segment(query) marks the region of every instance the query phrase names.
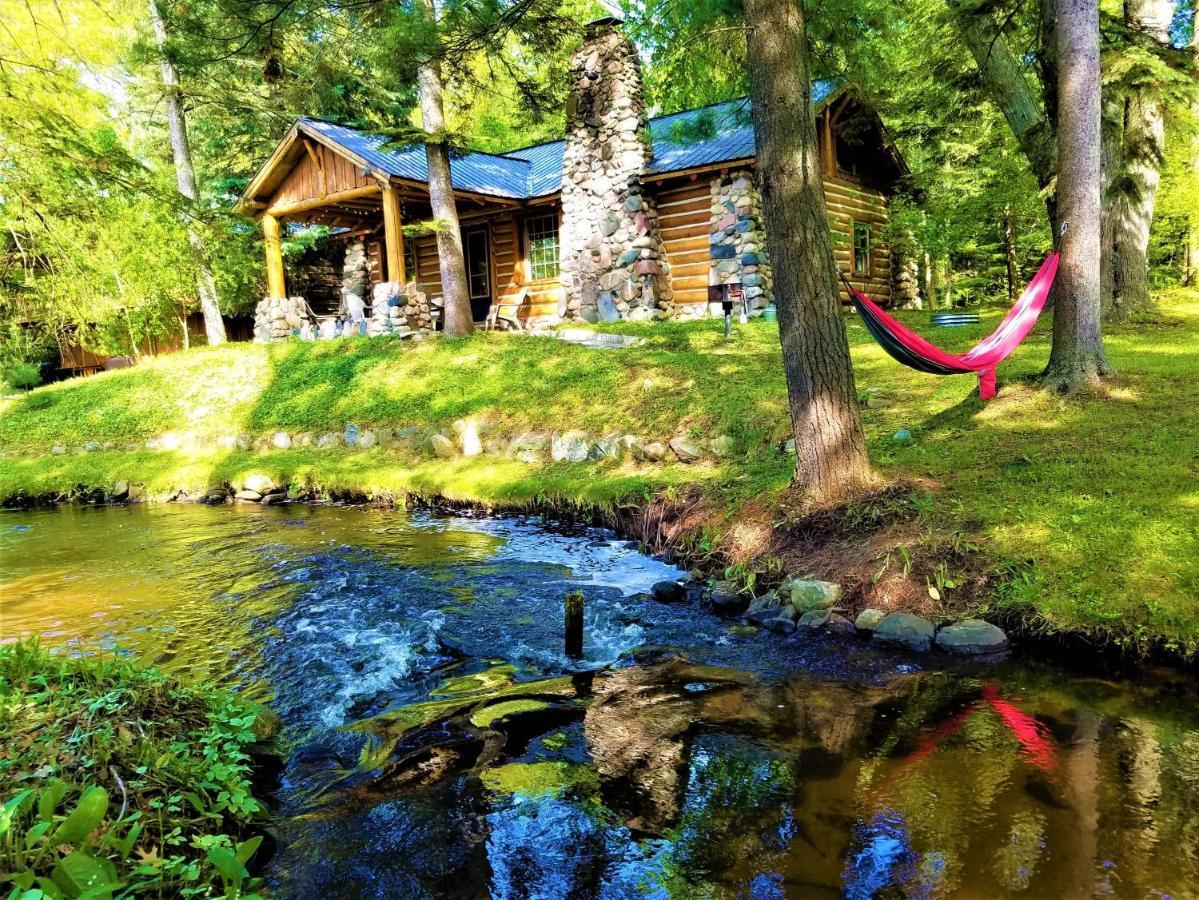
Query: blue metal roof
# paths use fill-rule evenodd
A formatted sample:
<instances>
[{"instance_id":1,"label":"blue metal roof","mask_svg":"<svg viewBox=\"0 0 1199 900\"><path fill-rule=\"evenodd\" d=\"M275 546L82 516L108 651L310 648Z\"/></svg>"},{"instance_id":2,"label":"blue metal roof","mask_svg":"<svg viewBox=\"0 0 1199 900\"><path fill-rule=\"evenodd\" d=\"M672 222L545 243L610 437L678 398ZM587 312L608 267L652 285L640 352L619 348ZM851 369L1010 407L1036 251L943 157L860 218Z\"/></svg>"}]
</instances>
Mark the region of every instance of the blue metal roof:
<instances>
[{"instance_id":1,"label":"blue metal roof","mask_svg":"<svg viewBox=\"0 0 1199 900\"><path fill-rule=\"evenodd\" d=\"M649 120L652 156L645 173L659 175L715 164L752 158L757 154L747 97L658 117ZM451 177L455 190L513 199L530 199L552 195L561 189L564 141L556 141L518 149L502 155L473 152L451 158ZM387 138L312 119L301 119L301 125L350 151L375 168L390 175L419 182L428 181L426 156L423 146L397 150L382 150ZM831 79L812 82L812 102L818 107L833 95L841 82Z\"/></svg>"}]
</instances>

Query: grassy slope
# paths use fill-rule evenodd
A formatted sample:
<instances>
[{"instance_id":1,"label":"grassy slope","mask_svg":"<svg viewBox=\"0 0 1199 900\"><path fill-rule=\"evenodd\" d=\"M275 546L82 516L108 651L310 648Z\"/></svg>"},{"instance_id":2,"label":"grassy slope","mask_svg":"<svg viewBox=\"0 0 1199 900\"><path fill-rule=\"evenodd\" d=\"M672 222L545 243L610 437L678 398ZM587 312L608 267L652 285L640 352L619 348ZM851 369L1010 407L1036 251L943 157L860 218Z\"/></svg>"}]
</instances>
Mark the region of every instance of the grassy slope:
<instances>
[{"instance_id":1,"label":"grassy slope","mask_svg":"<svg viewBox=\"0 0 1199 900\"><path fill-rule=\"evenodd\" d=\"M786 485L790 464L774 447L789 434L776 332L764 322L742 328L728 345L710 323L618 327L649 338L646 347L622 351L591 351L549 340L497 334L403 348L379 339L263 348L239 345L178 355L130 370L49 387L0 407L0 495L108 483L125 476L155 488L217 480L263 466L321 487L432 494L491 502L553 497L600 504L684 484L699 484L729 511ZM1095 631L1126 640L1158 638L1193 651L1199 643L1199 465L1196 448L1199 420L1199 293L1176 293L1162 298L1167 322L1123 328L1106 340L1119 376L1107 395L1062 402L1020 382L1041 369L1048 355L1047 322L1001 371L1001 394L985 407L973 399L970 378L933 378L898 367L873 344L857 322L848 323L860 391L876 386L900 392L895 406L862 410L875 460L888 475L926 479L942 486L925 516L928 529L979 534L991 554L1019 564L1024 574L1007 585L996 603L1030 615L1052 628ZM533 467L493 458L449 462L405 459L390 451L348 452L296 450L257 457L249 454L98 453L30 458L52 446L146 438L172 429L205 435L336 430L348 423L400 427L417 424L445 426L465 415L483 415L510 434L526 429L582 428L596 434L615 431L667 438L679 430L735 436L739 453L723 465L644 467L631 464ZM997 312L977 328L938 332L935 338L949 349L964 349L994 325ZM915 442L900 446L890 438L899 427L913 430Z\"/></svg>"}]
</instances>

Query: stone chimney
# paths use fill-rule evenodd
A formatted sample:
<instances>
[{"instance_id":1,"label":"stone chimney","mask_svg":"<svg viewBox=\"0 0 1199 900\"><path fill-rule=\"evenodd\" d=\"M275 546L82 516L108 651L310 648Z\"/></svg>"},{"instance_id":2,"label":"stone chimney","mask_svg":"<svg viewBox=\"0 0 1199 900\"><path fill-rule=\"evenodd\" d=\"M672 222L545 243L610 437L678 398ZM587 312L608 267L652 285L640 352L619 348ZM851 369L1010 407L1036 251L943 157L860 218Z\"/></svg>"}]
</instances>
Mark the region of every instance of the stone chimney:
<instances>
[{"instance_id":1,"label":"stone chimney","mask_svg":"<svg viewBox=\"0 0 1199 900\"><path fill-rule=\"evenodd\" d=\"M587 25L584 44L573 54L570 69L571 91L567 105L562 190L562 255L563 317L591 321L639 320L669 317L673 312L672 294L654 203L643 191L641 176L650 155L639 57L635 47L619 30L616 19L602 19Z\"/></svg>"}]
</instances>

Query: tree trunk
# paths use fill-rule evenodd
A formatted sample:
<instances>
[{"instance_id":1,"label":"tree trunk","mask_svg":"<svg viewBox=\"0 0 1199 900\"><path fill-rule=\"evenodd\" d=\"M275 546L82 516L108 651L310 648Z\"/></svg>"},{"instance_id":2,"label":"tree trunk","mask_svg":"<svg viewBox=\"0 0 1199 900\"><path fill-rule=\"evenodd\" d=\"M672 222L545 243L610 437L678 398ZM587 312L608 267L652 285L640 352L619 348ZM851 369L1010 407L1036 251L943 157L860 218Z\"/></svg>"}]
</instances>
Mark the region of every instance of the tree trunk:
<instances>
[{"instance_id":1,"label":"tree trunk","mask_svg":"<svg viewBox=\"0 0 1199 900\"><path fill-rule=\"evenodd\" d=\"M1101 232L1100 211L1101 169L1099 31L1098 0L1055 0L1056 15L1059 172L1057 181L1058 213L1069 229L1060 242L1061 259L1057 275L1051 356L1044 374L1044 384L1050 389L1071 393L1093 385L1111 371L1103 349L1100 325L1100 270Z\"/></svg>"},{"instance_id":2,"label":"tree trunk","mask_svg":"<svg viewBox=\"0 0 1199 900\"><path fill-rule=\"evenodd\" d=\"M1101 131L1101 249L1100 300L1102 313L1105 317L1112 305L1114 286L1113 276L1114 262L1114 199L1116 191L1116 180L1122 168L1124 105L1122 96L1112 87L1102 89L1101 102L1102 108Z\"/></svg>"},{"instance_id":3,"label":"tree trunk","mask_svg":"<svg viewBox=\"0 0 1199 900\"><path fill-rule=\"evenodd\" d=\"M150 0L150 15L161 60L161 77L165 92L166 112L178 189L191 205L195 204L198 194L177 70L166 53L168 31L165 19L158 7L158 0ZM193 224L188 225L188 240L197 261L199 301L209 345L223 344L227 339L219 305L219 300L205 242Z\"/></svg>"},{"instance_id":4,"label":"tree trunk","mask_svg":"<svg viewBox=\"0 0 1199 900\"><path fill-rule=\"evenodd\" d=\"M428 178L432 215L437 224L436 234L443 296L443 328L446 335L452 337L468 335L473 331L473 317L470 304L461 232L451 178L449 147L445 137L442 76L440 64L434 57L418 67L419 99L423 128L430 136L426 143ZM433 0L422 0L428 16L436 18L436 13Z\"/></svg>"},{"instance_id":5,"label":"tree trunk","mask_svg":"<svg viewBox=\"0 0 1199 900\"><path fill-rule=\"evenodd\" d=\"M1008 299L1010 304L1014 304L1018 296L1018 265L1015 232L1014 216L1010 204L1005 204L1004 213L1004 242Z\"/></svg>"},{"instance_id":6,"label":"tree trunk","mask_svg":"<svg viewBox=\"0 0 1199 900\"><path fill-rule=\"evenodd\" d=\"M1009 48L991 13L992 3L975 0L948 0L959 26L959 32L975 60L988 91L1007 121L1041 189L1050 186L1056 173L1056 139L1052 122L1025 76L1017 59ZM1052 194L1046 193L1047 210L1052 223L1055 219Z\"/></svg>"},{"instance_id":7,"label":"tree trunk","mask_svg":"<svg viewBox=\"0 0 1199 900\"><path fill-rule=\"evenodd\" d=\"M1148 249L1156 196L1165 149L1165 131L1163 110L1154 85L1141 85L1131 88L1125 105L1123 137L1123 178L1113 206L1113 298L1108 317L1119 322L1131 313L1152 308L1148 282ZM1128 28L1160 46L1168 45L1174 0L1125 0L1125 20Z\"/></svg>"},{"instance_id":8,"label":"tree trunk","mask_svg":"<svg viewBox=\"0 0 1199 900\"><path fill-rule=\"evenodd\" d=\"M845 497L874 482L857 405L856 391L840 304L836 269L825 204L814 113L811 102L806 27L801 0L748 0L745 7L750 81L767 246L772 261L784 365L797 459L793 484L808 505L826 504Z\"/></svg>"},{"instance_id":9,"label":"tree trunk","mask_svg":"<svg viewBox=\"0 0 1199 900\"><path fill-rule=\"evenodd\" d=\"M1199 211L1193 209L1188 217L1188 228L1184 279L1184 283L1189 286L1199 285ZM1195 57L1194 66L1197 78L1199 78L1199 3L1195 3L1193 11L1192 20L1192 40L1191 44ZM1193 138L1193 150L1192 163L1194 177L1199 181L1199 134ZM1192 112L1195 119L1199 122L1199 98L1192 104Z\"/></svg>"}]
</instances>

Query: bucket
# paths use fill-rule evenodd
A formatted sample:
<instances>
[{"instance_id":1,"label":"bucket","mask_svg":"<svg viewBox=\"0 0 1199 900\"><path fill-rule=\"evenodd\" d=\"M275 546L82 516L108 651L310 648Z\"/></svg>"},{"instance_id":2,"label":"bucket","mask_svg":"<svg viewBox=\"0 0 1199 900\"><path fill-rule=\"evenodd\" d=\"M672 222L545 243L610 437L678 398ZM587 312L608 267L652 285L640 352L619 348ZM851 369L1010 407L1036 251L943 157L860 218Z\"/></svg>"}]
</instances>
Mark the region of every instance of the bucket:
<instances>
[{"instance_id":1,"label":"bucket","mask_svg":"<svg viewBox=\"0 0 1199 900\"><path fill-rule=\"evenodd\" d=\"M777 307L773 304L769 304L763 311L763 320L770 322L777 322Z\"/></svg>"}]
</instances>

